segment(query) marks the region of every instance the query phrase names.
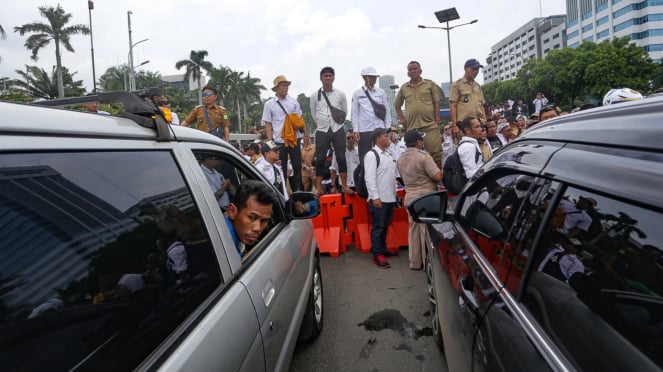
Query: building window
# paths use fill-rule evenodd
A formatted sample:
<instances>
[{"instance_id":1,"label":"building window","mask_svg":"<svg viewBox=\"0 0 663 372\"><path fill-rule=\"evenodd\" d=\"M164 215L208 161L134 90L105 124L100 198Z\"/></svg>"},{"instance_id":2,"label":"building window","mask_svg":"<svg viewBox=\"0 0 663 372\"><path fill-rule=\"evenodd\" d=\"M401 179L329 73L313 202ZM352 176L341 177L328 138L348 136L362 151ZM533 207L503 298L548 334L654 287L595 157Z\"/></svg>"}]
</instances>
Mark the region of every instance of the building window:
<instances>
[{"instance_id":1,"label":"building window","mask_svg":"<svg viewBox=\"0 0 663 372\"><path fill-rule=\"evenodd\" d=\"M569 39L572 39L578 36L579 34L579 30L576 30L567 35L568 40Z\"/></svg>"},{"instance_id":2,"label":"building window","mask_svg":"<svg viewBox=\"0 0 663 372\"><path fill-rule=\"evenodd\" d=\"M587 25L582 27L582 32L585 33L593 29L593 24L589 24Z\"/></svg>"},{"instance_id":3,"label":"building window","mask_svg":"<svg viewBox=\"0 0 663 372\"><path fill-rule=\"evenodd\" d=\"M653 29L645 31L631 34L631 40L638 40L650 37L657 36L663 36L663 29Z\"/></svg>"},{"instance_id":4,"label":"building window","mask_svg":"<svg viewBox=\"0 0 663 372\"><path fill-rule=\"evenodd\" d=\"M583 42L593 42L594 40L593 36L589 36L591 37L588 37L584 39L583 38Z\"/></svg>"},{"instance_id":5,"label":"building window","mask_svg":"<svg viewBox=\"0 0 663 372\"><path fill-rule=\"evenodd\" d=\"M663 44L651 44L653 45L648 45L644 46L644 49L649 52L659 52L663 51Z\"/></svg>"},{"instance_id":6,"label":"building window","mask_svg":"<svg viewBox=\"0 0 663 372\"><path fill-rule=\"evenodd\" d=\"M607 22L608 22L608 16L605 16L601 18L596 21L596 25L597 27Z\"/></svg>"},{"instance_id":7,"label":"building window","mask_svg":"<svg viewBox=\"0 0 663 372\"><path fill-rule=\"evenodd\" d=\"M554 34L552 38L553 39L559 38L560 34Z\"/></svg>"},{"instance_id":8,"label":"building window","mask_svg":"<svg viewBox=\"0 0 663 372\"><path fill-rule=\"evenodd\" d=\"M555 44L553 47L553 49L559 49L560 48L560 44Z\"/></svg>"},{"instance_id":9,"label":"building window","mask_svg":"<svg viewBox=\"0 0 663 372\"><path fill-rule=\"evenodd\" d=\"M569 47L570 48L577 48L579 46L579 42L575 42L575 43L570 44Z\"/></svg>"},{"instance_id":10,"label":"building window","mask_svg":"<svg viewBox=\"0 0 663 372\"><path fill-rule=\"evenodd\" d=\"M603 30L597 34L597 40L599 40L605 37L609 36L609 30ZM633 37L632 38L633 40Z\"/></svg>"}]
</instances>

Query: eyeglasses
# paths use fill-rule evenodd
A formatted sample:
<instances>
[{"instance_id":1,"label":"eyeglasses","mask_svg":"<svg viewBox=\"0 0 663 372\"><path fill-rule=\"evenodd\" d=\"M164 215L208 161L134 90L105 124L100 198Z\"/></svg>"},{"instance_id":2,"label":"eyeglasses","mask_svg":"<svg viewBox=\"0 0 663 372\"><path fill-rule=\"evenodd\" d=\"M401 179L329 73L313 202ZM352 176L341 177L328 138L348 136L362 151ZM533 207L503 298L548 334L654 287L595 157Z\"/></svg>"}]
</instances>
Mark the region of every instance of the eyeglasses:
<instances>
[{"instance_id":1,"label":"eyeglasses","mask_svg":"<svg viewBox=\"0 0 663 372\"><path fill-rule=\"evenodd\" d=\"M202 94L202 97L210 97L215 94L210 92L206 92Z\"/></svg>"}]
</instances>

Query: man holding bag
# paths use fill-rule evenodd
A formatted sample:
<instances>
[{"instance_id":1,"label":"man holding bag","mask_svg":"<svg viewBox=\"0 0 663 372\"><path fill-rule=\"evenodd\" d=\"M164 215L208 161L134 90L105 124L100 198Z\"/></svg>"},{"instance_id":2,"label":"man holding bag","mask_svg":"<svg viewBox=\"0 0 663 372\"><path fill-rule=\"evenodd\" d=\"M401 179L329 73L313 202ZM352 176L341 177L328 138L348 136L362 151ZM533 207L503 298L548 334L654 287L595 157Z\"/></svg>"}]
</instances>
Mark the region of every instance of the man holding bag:
<instances>
[{"instance_id":1,"label":"man holding bag","mask_svg":"<svg viewBox=\"0 0 663 372\"><path fill-rule=\"evenodd\" d=\"M293 171L293 175L290 181L290 186L292 191L303 191L301 168L301 150L300 145L302 137L305 146L310 145L310 138L304 120L301 116L302 113L300 105L296 99L288 95L288 90L291 83L284 75L279 75L274 80L274 85L272 89L275 93L275 97L265 103L262 118L265 124L266 136L268 141L273 141L282 147L279 153L283 174L288 174L288 158L289 156Z\"/></svg>"},{"instance_id":2,"label":"man holding bag","mask_svg":"<svg viewBox=\"0 0 663 372\"><path fill-rule=\"evenodd\" d=\"M353 132L359 148L359 156L362 162L364 155L373 147L372 134L376 128L381 128L386 129L391 127L391 111L387 109L388 103L386 93L380 88L375 86L377 79L379 76L374 67L368 67L361 70L361 75L364 81L364 85L353 94L352 103L352 118Z\"/></svg>"},{"instance_id":3,"label":"man holding bag","mask_svg":"<svg viewBox=\"0 0 663 372\"><path fill-rule=\"evenodd\" d=\"M333 67L324 67L320 72L320 79L323 86L310 95L310 104L311 114L316 124L315 140L316 146L315 158L319 161L315 164L316 174L315 183L317 192L322 195L322 181L325 171L324 166L325 154L332 144L335 150L338 166L338 172L341 178L341 190L332 189L332 193L343 191L350 195L354 193L347 185L347 165L344 151L345 145L345 135L344 126L347 110L347 102L345 94L341 91L332 87L335 79L335 73Z\"/></svg>"}]
</instances>

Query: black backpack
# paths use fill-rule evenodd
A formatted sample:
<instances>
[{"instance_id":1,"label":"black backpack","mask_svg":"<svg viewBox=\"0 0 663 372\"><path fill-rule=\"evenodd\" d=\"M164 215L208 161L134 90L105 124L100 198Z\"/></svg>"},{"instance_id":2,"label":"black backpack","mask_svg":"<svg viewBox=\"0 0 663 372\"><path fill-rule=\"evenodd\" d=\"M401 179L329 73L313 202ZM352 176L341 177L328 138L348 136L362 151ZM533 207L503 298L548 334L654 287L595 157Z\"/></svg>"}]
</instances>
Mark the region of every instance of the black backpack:
<instances>
[{"instance_id":1,"label":"black backpack","mask_svg":"<svg viewBox=\"0 0 663 372\"><path fill-rule=\"evenodd\" d=\"M365 180L365 176L364 163L363 158L359 165L354 171L353 174L355 184L356 192L360 197L364 198L368 198L368 192ZM377 161L376 170L380 163L380 158L378 153L373 149L369 150L374 153Z\"/></svg>"},{"instance_id":2,"label":"black backpack","mask_svg":"<svg viewBox=\"0 0 663 372\"><path fill-rule=\"evenodd\" d=\"M462 190L463 187L468 180L465 174L465 171L459 157L458 150L462 143L472 143L468 141L464 142L461 140L457 148L452 155L449 156L446 160L443 167L443 182L448 191L454 194L459 194ZM475 156L475 162L478 162L480 155L479 151L477 149Z\"/></svg>"}]
</instances>

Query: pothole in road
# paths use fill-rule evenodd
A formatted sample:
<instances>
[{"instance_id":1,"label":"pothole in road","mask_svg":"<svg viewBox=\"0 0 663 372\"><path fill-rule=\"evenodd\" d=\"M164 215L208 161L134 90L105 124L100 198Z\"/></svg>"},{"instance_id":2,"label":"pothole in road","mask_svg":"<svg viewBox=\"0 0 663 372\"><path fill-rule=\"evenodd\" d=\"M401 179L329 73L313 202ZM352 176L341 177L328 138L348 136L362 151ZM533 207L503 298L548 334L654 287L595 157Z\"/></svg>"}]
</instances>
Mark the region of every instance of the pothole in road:
<instances>
[{"instance_id":1,"label":"pothole in road","mask_svg":"<svg viewBox=\"0 0 663 372\"><path fill-rule=\"evenodd\" d=\"M367 330L372 331L380 331L384 329L390 329L399 333L403 337L417 339L422 336L432 336L432 329L429 327L420 328L406 319L398 310L390 309L385 309L371 315L368 319L357 325L362 326Z\"/></svg>"}]
</instances>

